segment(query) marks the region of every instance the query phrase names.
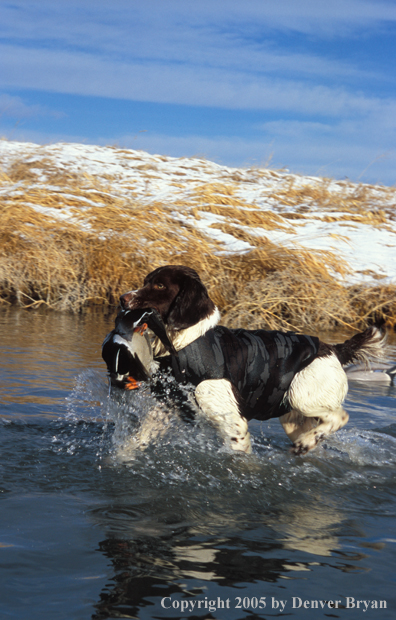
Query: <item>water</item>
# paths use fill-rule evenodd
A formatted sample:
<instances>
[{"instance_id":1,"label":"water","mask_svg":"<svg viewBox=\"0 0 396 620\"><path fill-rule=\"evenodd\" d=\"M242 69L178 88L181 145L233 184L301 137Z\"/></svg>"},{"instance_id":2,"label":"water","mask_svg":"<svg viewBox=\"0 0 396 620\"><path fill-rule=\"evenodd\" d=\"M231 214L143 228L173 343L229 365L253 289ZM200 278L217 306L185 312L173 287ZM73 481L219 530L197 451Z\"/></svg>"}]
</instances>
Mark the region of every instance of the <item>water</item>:
<instances>
[{"instance_id":1,"label":"water","mask_svg":"<svg viewBox=\"0 0 396 620\"><path fill-rule=\"evenodd\" d=\"M306 457L291 456L288 441L278 422L252 424L253 454L245 457L229 453L212 430L204 424L188 427L173 414L167 432L151 448L124 462L118 457L123 443L150 406L149 394L127 395L117 403L108 400L105 370L99 354L104 334L111 329L113 318L96 312L82 317L5 309L0 312L0 619L41 620L131 618L253 619L286 616L294 618L394 618L396 609L395 578L395 548L396 388L353 383L345 406L351 417L347 426ZM395 363L396 349L394 340L388 356Z\"/></svg>"}]
</instances>

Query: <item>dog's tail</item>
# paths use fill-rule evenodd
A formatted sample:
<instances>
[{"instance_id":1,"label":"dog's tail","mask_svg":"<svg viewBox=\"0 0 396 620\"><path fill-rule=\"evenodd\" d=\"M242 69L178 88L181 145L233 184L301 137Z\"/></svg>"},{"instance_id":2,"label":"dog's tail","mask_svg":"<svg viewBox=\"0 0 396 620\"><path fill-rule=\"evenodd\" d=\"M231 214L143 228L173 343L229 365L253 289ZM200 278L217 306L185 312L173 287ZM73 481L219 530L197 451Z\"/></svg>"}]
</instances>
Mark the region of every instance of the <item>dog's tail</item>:
<instances>
[{"instance_id":1,"label":"dog's tail","mask_svg":"<svg viewBox=\"0 0 396 620\"><path fill-rule=\"evenodd\" d=\"M340 344L333 345L336 354L341 364L346 365L353 362L363 362L367 365L371 359L381 359L384 355L386 334L377 327L373 326L368 328L364 331L355 335L351 338Z\"/></svg>"}]
</instances>

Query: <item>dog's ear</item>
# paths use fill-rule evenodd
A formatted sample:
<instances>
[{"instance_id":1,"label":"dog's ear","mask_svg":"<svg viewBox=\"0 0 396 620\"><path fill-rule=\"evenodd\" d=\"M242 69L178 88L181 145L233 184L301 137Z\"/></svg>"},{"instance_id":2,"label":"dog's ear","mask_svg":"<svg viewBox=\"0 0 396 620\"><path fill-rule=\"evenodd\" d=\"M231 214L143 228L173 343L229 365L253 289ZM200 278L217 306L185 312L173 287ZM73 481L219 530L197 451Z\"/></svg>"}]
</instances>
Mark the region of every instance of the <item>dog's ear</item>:
<instances>
[{"instance_id":1,"label":"dog's ear","mask_svg":"<svg viewBox=\"0 0 396 620\"><path fill-rule=\"evenodd\" d=\"M170 307L166 318L166 322L169 326L179 330L190 327L209 316L214 312L215 306L212 300L210 299L206 288L201 281L198 275L194 276L184 274L180 284L180 290Z\"/></svg>"}]
</instances>

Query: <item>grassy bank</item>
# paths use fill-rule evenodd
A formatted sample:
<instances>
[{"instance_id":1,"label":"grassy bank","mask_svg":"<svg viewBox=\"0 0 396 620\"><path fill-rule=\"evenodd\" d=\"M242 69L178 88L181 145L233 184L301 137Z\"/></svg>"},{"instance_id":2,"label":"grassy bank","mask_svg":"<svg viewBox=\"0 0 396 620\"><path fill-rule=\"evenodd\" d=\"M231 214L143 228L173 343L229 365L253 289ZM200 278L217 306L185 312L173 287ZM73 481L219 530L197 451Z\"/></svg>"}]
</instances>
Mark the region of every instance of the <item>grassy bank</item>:
<instances>
[{"instance_id":1,"label":"grassy bank","mask_svg":"<svg viewBox=\"0 0 396 620\"><path fill-rule=\"evenodd\" d=\"M231 178L218 183L195 183L184 200L178 196L175 182L175 200L159 201L148 191L144 200L131 182L120 184L114 174L106 178L72 170L45 157L32 159L30 154L4 163L0 184L0 298L2 303L32 308L44 305L54 309L77 312L91 305L116 306L121 293L141 285L145 275L157 266L170 263L190 265L199 272L223 315L223 323L232 326L261 327L316 331L344 327L358 329L378 320L395 329L396 323L396 286L374 281L370 283L348 283L349 266L335 251L312 251L299 245L297 234L291 234L290 225L313 216L310 209L330 223L333 218L380 229L390 227L395 209L382 205L376 188L347 184L336 193L330 191L328 179L318 180L315 186L300 187L291 181L268 191L268 205L276 204L278 208L260 208L238 195L238 178ZM247 249L242 252L230 251L229 237L245 243ZM272 230L290 235L285 243L270 241ZM277 175L269 171L251 170L252 185L256 174ZM202 225L202 217L209 214L213 218L206 227ZM154 170L141 171L149 180Z\"/></svg>"}]
</instances>

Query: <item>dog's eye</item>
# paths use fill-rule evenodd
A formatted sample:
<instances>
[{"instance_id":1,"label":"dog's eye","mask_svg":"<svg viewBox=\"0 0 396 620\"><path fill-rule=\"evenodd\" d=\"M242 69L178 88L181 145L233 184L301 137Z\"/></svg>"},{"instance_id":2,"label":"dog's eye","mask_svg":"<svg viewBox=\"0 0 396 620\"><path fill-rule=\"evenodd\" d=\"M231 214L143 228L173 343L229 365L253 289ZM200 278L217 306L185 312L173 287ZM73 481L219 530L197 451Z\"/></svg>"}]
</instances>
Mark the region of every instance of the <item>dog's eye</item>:
<instances>
[{"instance_id":1,"label":"dog's eye","mask_svg":"<svg viewBox=\"0 0 396 620\"><path fill-rule=\"evenodd\" d=\"M154 288L157 289L162 290L160 289L165 289L165 286L161 283L156 283L155 285L154 283Z\"/></svg>"}]
</instances>

